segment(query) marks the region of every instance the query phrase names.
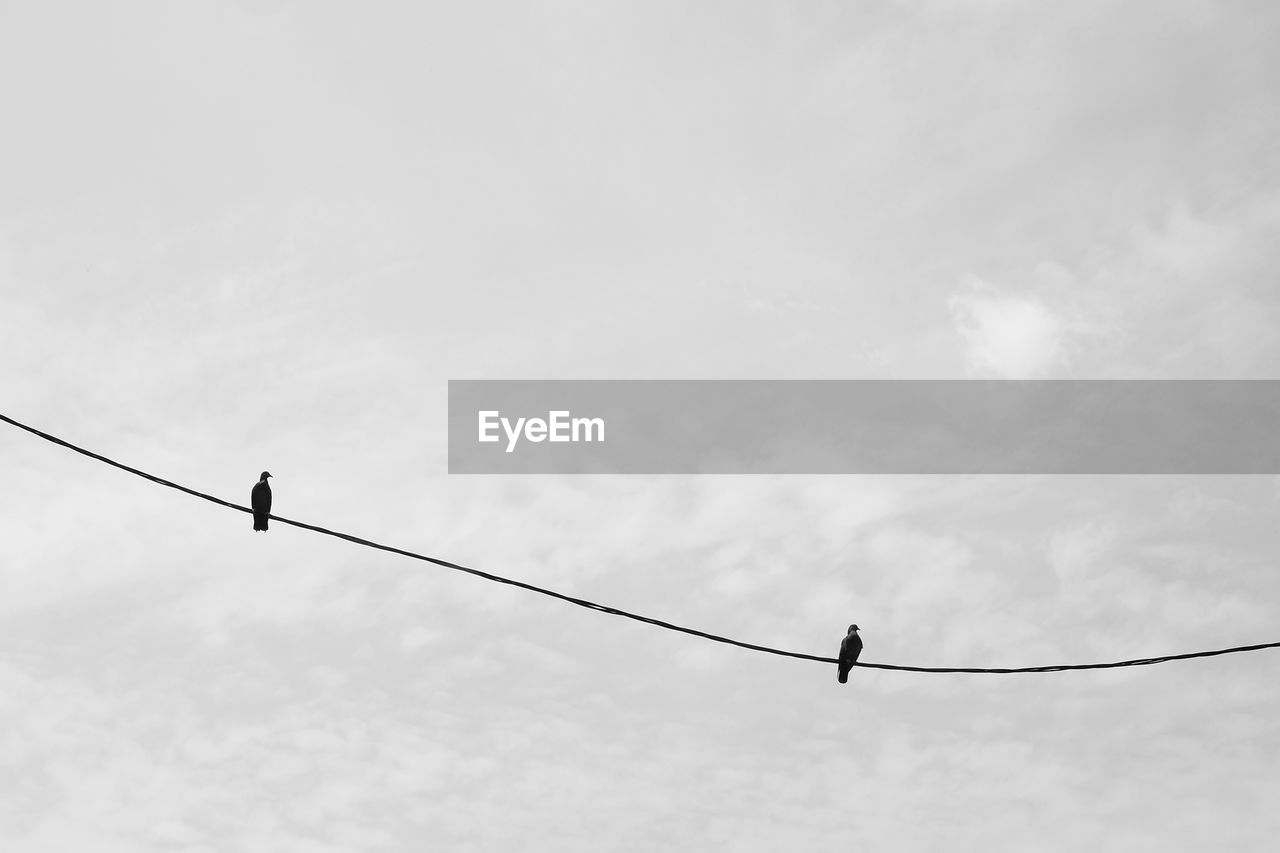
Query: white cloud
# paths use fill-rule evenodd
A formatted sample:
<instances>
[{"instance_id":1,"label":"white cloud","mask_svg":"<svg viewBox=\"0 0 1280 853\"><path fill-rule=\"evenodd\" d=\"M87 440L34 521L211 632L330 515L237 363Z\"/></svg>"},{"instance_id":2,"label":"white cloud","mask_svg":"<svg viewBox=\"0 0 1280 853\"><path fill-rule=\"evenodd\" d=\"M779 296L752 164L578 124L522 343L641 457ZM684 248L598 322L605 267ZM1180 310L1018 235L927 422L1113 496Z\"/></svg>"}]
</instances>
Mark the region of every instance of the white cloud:
<instances>
[{"instance_id":1,"label":"white cloud","mask_svg":"<svg viewBox=\"0 0 1280 853\"><path fill-rule=\"evenodd\" d=\"M1066 327L1063 318L1033 295L1000 293L980 280L971 279L964 290L951 296L949 305L957 331L962 338L967 364L973 373L1005 379L1026 379L1046 376L1064 363Z\"/></svg>"}]
</instances>

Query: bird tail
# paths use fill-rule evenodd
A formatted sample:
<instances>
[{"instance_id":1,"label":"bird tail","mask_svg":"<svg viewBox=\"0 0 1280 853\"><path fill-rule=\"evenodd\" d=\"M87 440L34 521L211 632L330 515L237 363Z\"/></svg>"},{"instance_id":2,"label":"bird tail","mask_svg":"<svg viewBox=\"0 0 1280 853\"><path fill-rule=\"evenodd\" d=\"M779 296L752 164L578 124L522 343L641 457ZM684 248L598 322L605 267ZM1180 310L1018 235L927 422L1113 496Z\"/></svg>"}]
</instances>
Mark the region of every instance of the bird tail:
<instances>
[{"instance_id":1,"label":"bird tail","mask_svg":"<svg viewBox=\"0 0 1280 853\"><path fill-rule=\"evenodd\" d=\"M838 673L838 679L839 683L847 683L848 679L849 670L841 667Z\"/></svg>"},{"instance_id":2,"label":"bird tail","mask_svg":"<svg viewBox=\"0 0 1280 853\"><path fill-rule=\"evenodd\" d=\"M255 515L254 518L254 525L253 529L256 531L264 531L268 530L268 519L264 514L263 516Z\"/></svg>"}]
</instances>

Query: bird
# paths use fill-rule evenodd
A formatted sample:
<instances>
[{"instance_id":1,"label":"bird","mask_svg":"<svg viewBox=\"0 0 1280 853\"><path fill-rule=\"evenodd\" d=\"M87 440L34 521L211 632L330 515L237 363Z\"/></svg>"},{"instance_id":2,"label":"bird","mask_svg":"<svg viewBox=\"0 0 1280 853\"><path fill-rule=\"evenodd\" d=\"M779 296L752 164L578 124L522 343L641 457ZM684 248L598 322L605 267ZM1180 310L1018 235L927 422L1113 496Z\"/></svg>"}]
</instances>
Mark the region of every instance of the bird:
<instances>
[{"instance_id":1,"label":"bird","mask_svg":"<svg viewBox=\"0 0 1280 853\"><path fill-rule=\"evenodd\" d=\"M266 531L268 527L268 517L270 513L272 501L272 491L267 481L272 475L264 470L260 476L259 482L254 485L251 494L251 505L254 517L254 531Z\"/></svg>"},{"instance_id":2,"label":"bird","mask_svg":"<svg viewBox=\"0 0 1280 853\"><path fill-rule=\"evenodd\" d=\"M858 633L859 627L855 624L851 624L841 643L838 659L838 679L840 683L847 683L849 673L856 662L863 648L863 643Z\"/></svg>"}]
</instances>

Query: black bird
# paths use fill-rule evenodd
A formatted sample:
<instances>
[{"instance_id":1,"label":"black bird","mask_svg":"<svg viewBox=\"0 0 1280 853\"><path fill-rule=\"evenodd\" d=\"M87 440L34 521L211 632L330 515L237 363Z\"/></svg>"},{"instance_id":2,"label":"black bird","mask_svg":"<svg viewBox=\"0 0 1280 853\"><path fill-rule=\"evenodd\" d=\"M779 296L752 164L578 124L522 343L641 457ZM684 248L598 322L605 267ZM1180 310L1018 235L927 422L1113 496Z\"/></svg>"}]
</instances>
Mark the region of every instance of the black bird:
<instances>
[{"instance_id":1,"label":"black bird","mask_svg":"<svg viewBox=\"0 0 1280 853\"><path fill-rule=\"evenodd\" d=\"M254 517L254 531L266 531L268 527L268 517L270 513L272 502L272 492L267 480L272 476L269 472L263 471L258 482L253 488L251 495L251 506Z\"/></svg>"},{"instance_id":2,"label":"black bird","mask_svg":"<svg viewBox=\"0 0 1280 853\"><path fill-rule=\"evenodd\" d=\"M848 675L858 658L863 648L863 643L858 633L858 626L854 624L849 626L847 634L841 643L838 659L838 679L840 683L847 683Z\"/></svg>"}]
</instances>

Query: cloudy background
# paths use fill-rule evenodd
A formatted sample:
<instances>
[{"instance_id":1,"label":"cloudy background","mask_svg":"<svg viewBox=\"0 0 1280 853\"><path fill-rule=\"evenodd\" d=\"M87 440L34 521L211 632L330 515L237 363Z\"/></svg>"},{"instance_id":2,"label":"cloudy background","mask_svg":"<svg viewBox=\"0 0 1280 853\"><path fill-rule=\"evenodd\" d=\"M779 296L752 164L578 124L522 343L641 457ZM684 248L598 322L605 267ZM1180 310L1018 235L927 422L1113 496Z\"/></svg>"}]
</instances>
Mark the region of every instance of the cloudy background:
<instances>
[{"instance_id":1,"label":"cloudy background","mask_svg":"<svg viewBox=\"0 0 1280 853\"><path fill-rule=\"evenodd\" d=\"M445 383L456 378L1280 378L1280 7L1267 1L1131 3L321 3L4 3L0 13L0 411L122 461L243 504L261 469L273 472L278 512L672 621L798 651L832 655L848 622L862 625L868 661L916 665L1015 666L1119 659L1280 640L1280 485L1274 477L447 477ZM1278 831L1280 655L1267 651L1132 670L1007 676L931 675L859 670L841 687L832 667L713 645L281 525L255 536L248 518L132 477L5 426L0 437L0 844L15 851L457 851L1269 849Z\"/></svg>"}]
</instances>

